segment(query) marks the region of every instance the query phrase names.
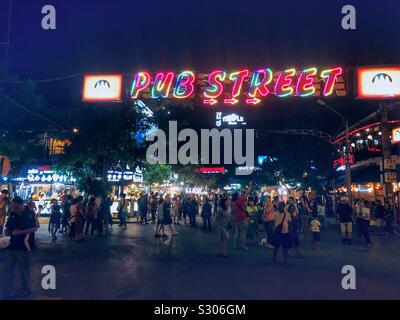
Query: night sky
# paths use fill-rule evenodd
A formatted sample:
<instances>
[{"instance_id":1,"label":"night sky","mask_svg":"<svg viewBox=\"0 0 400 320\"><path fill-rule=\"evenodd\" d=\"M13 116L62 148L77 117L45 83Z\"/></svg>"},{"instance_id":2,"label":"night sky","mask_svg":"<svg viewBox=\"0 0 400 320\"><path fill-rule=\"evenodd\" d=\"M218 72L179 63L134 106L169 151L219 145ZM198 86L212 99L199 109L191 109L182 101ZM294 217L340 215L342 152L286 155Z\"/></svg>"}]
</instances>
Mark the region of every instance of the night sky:
<instances>
[{"instance_id":1,"label":"night sky","mask_svg":"<svg viewBox=\"0 0 400 320\"><path fill-rule=\"evenodd\" d=\"M131 73L143 70L158 71L191 69L198 72L205 72L218 68L233 70L246 66L251 69L268 66L277 70L293 66L300 68L311 66L324 67L339 65L345 66L395 64L400 62L400 46L398 33L400 29L400 2L393 0L340 1L336 0L275 1L257 0L238 1L234 0L226 1L206 0L198 1L72 0L14 0L11 34L12 49L10 58L11 72L24 79L38 79L95 72L110 72ZM254 119L254 125L275 128L318 128L333 133L340 131L341 121L311 99L293 98L273 103L267 99L264 104L249 114L249 120ZM38 86L39 90L53 107L66 107L81 95L82 77ZM376 103L356 102L350 97L328 101L353 122L377 109ZM55 5L57 12L57 29L48 31L41 29L41 7L47 4ZM346 4L353 4L357 10L357 30L342 30L341 25L341 7ZM0 41L5 41L5 34L8 0L0 0ZM195 112L204 112L203 106L198 106Z\"/></svg>"}]
</instances>

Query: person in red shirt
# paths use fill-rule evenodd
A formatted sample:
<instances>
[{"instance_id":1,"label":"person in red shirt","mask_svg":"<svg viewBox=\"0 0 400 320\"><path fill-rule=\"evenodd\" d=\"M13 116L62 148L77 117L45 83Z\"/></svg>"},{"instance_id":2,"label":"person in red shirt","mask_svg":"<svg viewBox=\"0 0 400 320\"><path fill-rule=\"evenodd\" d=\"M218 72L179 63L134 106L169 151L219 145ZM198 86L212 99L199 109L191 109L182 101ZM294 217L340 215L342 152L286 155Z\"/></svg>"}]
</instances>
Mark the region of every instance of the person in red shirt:
<instances>
[{"instance_id":1,"label":"person in red shirt","mask_svg":"<svg viewBox=\"0 0 400 320\"><path fill-rule=\"evenodd\" d=\"M251 181L244 194L240 195L240 197L236 191L232 196L232 213L236 224L234 240L234 247L237 249L242 249L247 250L246 241L245 239L247 226L246 200L251 191L252 187Z\"/></svg>"}]
</instances>

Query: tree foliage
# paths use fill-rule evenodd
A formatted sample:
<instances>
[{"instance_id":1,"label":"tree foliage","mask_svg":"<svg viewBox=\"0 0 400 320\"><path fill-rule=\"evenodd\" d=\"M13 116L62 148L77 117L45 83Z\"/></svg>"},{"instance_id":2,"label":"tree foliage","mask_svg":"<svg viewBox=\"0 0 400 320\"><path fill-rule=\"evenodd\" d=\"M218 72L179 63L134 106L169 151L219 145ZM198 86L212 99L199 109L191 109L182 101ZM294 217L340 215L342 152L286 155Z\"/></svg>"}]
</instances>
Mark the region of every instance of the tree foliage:
<instances>
[{"instance_id":1,"label":"tree foliage","mask_svg":"<svg viewBox=\"0 0 400 320\"><path fill-rule=\"evenodd\" d=\"M170 179L170 178L172 174L172 170L170 165L162 164L155 164L153 165L147 164L144 171L143 177L145 182L146 182L150 185L152 185L156 183L161 184L165 181Z\"/></svg>"}]
</instances>

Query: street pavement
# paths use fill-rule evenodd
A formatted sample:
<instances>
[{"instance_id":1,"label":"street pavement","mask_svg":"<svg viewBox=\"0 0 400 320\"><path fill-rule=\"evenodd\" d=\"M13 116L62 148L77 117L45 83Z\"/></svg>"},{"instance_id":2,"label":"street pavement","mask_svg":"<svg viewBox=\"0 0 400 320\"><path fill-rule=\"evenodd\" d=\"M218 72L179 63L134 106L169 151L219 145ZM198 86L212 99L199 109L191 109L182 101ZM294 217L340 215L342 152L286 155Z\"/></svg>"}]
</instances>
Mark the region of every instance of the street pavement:
<instances>
[{"instance_id":1,"label":"street pavement","mask_svg":"<svg viewBox=\"0 0 400 320\"><path fill-rule=\"evenodd\" d=\"M289 266L272 263L272 250L262 246L250 246L248 251L240 251L230 248L230 257L222 258L217 255L218 239L216 233L204 233L185 225L176 226L178 235L165 241L153 238L155 225L145 225L129 224L127 230L122 230L114 224L112 236L105 238L87 238L83 243L76 243L69 240L61 234L56 242L52 242L47 230L47 224L42 222L41 228L36 234L37 248L32 255L32 282L35 292L27 299L203 299L378 299L400 299L400 239L372 237L373 247L369 248L363 245L342 246L336 227L332 227L322 236L321 250L314 250L311 246L311 234L306 234L302 240L304 259L291 258ZM44 290L41 286L42 277L41 270L44 265L53 265L56 270L56 290ZM356 290L343 290L341 284L343 276L340 271L344 265L353 265L356 270ZM7 246L7 238L0 238L0 248Z\"/></svg>"}]
</instances>

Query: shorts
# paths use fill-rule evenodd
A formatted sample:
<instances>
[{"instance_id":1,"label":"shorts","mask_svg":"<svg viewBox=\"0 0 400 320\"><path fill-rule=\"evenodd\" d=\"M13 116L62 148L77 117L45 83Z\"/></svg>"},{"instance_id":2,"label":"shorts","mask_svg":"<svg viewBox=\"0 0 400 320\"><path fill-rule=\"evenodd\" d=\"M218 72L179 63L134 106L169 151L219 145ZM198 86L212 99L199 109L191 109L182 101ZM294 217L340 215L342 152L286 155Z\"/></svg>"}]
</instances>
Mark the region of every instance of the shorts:
<instances>
[{"instance_id":1,"label":"shorts","mask_svg":"<svg viewBox=\"0 0 400 320\"><path fill-rule=\"evenodd\" d=\"M313 236L313 242L319 242L320 240L320 232L312 232Z\"/></svg>"},{"instance_id":2,"label":"shorts","mask_svg":"<svg viewBox=\"0 0 400 320\"><path fill-rule=\"evenodd\" d=\"M276 243L272 245L276 248L279 248L281 245L283 249L291 249L292 247L292 239L290 234L288 233L285 234L280 234L278 240L277 238L277 243Z\"/></svg>"},{"instance_id":3,"label":"shorts","mask_svg":"<svg viewBox=\"0 0 400 320\"><path fill-rule=\"evenodd\" d=\"M341 233L345 233L347 231L348 233L352 233L352 222L342 222L341 221L340 226Z\"/></svg>"}]
</instances>

